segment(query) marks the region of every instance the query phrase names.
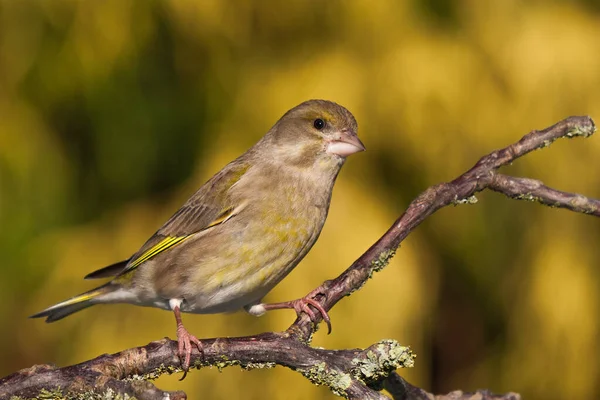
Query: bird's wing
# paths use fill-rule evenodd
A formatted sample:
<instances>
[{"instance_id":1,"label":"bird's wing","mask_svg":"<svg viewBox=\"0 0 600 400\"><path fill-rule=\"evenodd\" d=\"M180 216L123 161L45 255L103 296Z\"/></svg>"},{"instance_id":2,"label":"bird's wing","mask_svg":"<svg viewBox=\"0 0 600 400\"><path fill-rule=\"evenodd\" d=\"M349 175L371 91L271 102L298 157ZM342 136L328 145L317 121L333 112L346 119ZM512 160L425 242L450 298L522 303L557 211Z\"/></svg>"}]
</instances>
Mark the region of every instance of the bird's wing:
<instances>
[{"instance_id":1,"label":"bird's wing","mask_svg":"<svg viewBox=\"0 0 600 400\"><path fill-rule=\"evenodd\" d=\"M128 259L110 265L106 267L99 269L88 274L83 279L98 279L112 277L119 275L124 269L127 265L130 259Z\"/></svg>"},{"instance_id":2,"label":"bird's wing","mask_svg":"<svg viewBox=\"0 0 600 400\"><path fill-rule=\"evenodd\" d=\"M249 169L249 165L238 161L228 165L206 183L155 233L130 260L120 275L130 272L148 260L176 246L197 233L204 231L225 222L234 216L243 205L232 204L228 195L230 188L241 179Z\"/></svg>"}]
</instances>

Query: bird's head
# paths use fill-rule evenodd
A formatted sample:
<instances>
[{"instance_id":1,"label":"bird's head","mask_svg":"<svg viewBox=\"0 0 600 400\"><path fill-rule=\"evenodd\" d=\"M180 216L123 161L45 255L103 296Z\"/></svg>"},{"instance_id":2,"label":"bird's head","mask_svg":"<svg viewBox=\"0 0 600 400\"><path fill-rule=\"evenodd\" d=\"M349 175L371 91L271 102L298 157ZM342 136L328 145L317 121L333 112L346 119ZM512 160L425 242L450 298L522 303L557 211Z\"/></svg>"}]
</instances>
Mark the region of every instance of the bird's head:
<instances>
[{"instance_id":1,"label":"bird's head","mask_svg":"<svg viewBox=\"0 0 600 400\"><path fill-rule=\"evenodd\" d=\"M357 123L353 115L345 108L331 101L319 100L309 100L289 110L274 126L269 133L274 147L274 156L286 158L286 162L301 165L313 165L317 160L326 161L341 165L347 156L366 149L357 136Z\"/></svg>"}]
</instances>

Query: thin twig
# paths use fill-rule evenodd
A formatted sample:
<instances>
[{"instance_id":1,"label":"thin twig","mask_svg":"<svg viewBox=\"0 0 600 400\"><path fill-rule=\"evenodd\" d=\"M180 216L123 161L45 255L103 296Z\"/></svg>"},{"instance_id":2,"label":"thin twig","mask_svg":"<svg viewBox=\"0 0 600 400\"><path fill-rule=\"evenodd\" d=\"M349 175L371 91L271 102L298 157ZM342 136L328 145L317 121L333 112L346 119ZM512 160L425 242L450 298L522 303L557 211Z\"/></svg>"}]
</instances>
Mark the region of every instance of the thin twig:
<instances>
[{"instance_id":1,"label":"thin twig","mask_svg":"<svg viewBox=\"0 0 600 400\"><path fill-rule=\"evenodd\" d=\"M515 143L484 156L469 170L452 181L432 186L419 195L381 238L339 276L333 280L324 282L317 290L327 295L319 298L325 310L329 311L339 300L357 290L376 272L384 268L394 255L401 242L424 220L442 207L477 201L473 196L478 192L488 188L503 193L512 198L535 196L536 200L543 204L598 216L598 206L600 201L580 195L562 192L540 185L526 184L524 178L514 178L498 174L497 170L501 167L509 164L534 150L545 148L559 138L590 137L596 129L593 119L586 117L570 117L544 130L531 132ZM309 340L314 332L313 324L307 316L303 315L287 330L294 333L304 340Z\"/></svg>"}]
</instances>

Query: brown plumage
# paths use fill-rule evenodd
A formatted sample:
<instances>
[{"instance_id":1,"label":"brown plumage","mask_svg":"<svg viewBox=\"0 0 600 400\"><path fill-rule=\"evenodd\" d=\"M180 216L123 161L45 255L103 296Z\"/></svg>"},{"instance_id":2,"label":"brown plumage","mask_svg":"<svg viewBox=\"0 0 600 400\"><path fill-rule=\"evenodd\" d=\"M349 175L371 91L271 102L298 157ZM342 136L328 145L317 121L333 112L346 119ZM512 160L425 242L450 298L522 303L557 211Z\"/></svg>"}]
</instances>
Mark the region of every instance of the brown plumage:
<instances>
[{"instance_id":1,"label":"brown plumage","mask_svg":"<svg viewBox=\"0 0 600 400\"><path fill-rule=\"evenodd\" d=\"M192 343L201 348L200 342L184 329L179 312L214 313L233 311L243 308L257 316L270 309L289 307L314 315L307 304L315 306L329 323L328 317L318 303L309 298L278 304L261 304L262 298L297 265L317 240L326 218L335 180L347 156L365 149L356 135L357 127L355 119L347 109L332 102L321 100L309 100L290 110L249 150L226 166L206 183L128 260L91 273L86 278L115 277L109 283L42 311L32 317L46 317L47 322L55 321L81 309L100 303L127 303L173 310L177 319L180 356L185 356L184 369L188 369Z\"/></svg>"}]
</instances>

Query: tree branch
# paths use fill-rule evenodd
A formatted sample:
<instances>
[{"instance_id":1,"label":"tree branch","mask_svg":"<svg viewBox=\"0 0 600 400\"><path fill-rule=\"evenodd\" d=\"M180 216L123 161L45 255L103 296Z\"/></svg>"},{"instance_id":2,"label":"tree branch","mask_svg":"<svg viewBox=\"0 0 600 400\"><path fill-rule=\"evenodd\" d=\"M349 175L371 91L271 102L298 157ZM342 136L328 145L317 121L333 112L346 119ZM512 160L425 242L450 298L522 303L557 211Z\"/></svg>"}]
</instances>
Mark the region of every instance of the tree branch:
<instances>
[{"instance_id":1,"label":"tree branch","mask_svg":"<svg viewBox=\"0 0 600 400\"><path fill-rule=\"evenodd\" d=\"M501 193L513 199L539 202L544 205L552 207L564 208L576 212L588 214L596 216L600 216L600 201L595 199L588 198L579 194L560 191L544 185L541 181L527 178L523 178L513 177L501 174L495 174L494 178L489 184L488 188Z\"/></svg>"},{"instance_id":2,"label":"tree branch","mask_svg":"<svg viewBox=\"0 0 600 400\"><path fill-rule=\"evenodd\" d=\"M501 395L497 395L485 390L478 390L469 394L461 391L454 391L445 395L435 396L419 388L414 386L407 382L399 375L393 371L383 383L384 387L392 396L393 400L520 400L520 395L513 393L509 393Z\"/></svg>"},{"instance_id":3,"label":"tree branch","mask_svg":"<svg viewBox=\"0 0 600 400\"><path fill-rule=\"evenodd\" d=\"M215 366L219 368L238 365L245 369L270 368L279 365L299 372L314 384L327 386L333 393L352 399L386 399L379 391L384 388L396 399L410 400L429 399L494 399L517 400L519 396L513 393L497 396L485 391L473 393L454 392L441 396L434 396L407 383L394 371L399 368L412 366L414 357L409 348L401 346L396 341L384 340L363 350L324 350L310 347L310 340L318 327L304 313L284 332L271 332L249 337L203 339L204 355L194 352L192 359L194 367ZM383 236L337 278L325 282L312 293L318 293L315 297L327 311L344 297L361 288L372 275L386 266L403 240L424 220L443 206L477 202L474 195L482 190L491 189L514 199L536 201L547 206L564 208L576 212L600 216L600 201L580 195L552 189L533 179L513 177L497 173L499 168L510 163L534 150L546 147L559 138L588 137L597 129L590 117L570 117L542 131L532 131L517 142L484 156L469 170L452 181L430 187L416 198ZM40 365L19 371L0 380L0 399L16 396L27 398L39 397L42 392L49 398L59 398L67 393L113 393L126 394L141 399L185 398L184 392L164 392L154 387L149 381L165 373L171 374L180 371L176 342L165 338L142 347L130 349L111 355L104 355L77 365L60 368L48 365Z\"/></svg>"},{"instance_id":4,"label":"tree branch","mask_svg":"<svg viewBox=\"0 0 600 400\"><path fill-rule=\"evenodd\" d=\"M487 188L503 193L512 198L532 199L544 204L599 216L598 207L600 201L580 195L562 192L544 186L538 181L498 174L498 169L537 149L545 148L559 138L590 137L596 129L593 119L587 117L570 117L544 130L531 132L515 143L484 156L472 168L449 183L442 183L428 188L415 199L382 237L374 244L345 271L335 279L324 283L316 290L326 294L326 298L322 295L319 299L327 312L340 300L357 290L376 272L384 268L395 253L400 244L419 224L436 211L445 206L476 202L475 194ZM308 316L303 315L287 330L296 333L302 340L308 340L315 331Z\"/></svg>"}]
</instances>

